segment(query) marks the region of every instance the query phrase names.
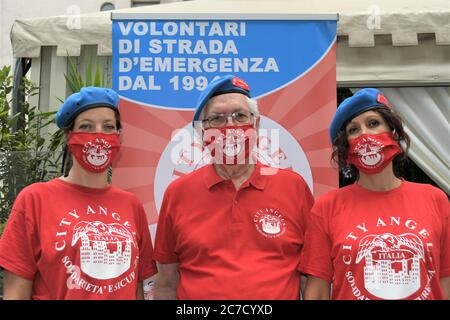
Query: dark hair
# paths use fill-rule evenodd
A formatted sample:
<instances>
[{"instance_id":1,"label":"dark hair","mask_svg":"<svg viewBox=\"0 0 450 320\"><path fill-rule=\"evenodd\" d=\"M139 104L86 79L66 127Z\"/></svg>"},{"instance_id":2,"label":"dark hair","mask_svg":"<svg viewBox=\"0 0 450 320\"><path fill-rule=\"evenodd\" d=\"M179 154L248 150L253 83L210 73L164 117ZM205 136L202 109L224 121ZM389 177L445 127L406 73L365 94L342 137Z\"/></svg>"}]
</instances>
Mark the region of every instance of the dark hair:
<instances>
[{"instance_id":1,"label":"dark hair","mask_svg":"<svg viewBox=\"0 0 450 320\"><path fill-rule=\"evenodd\" d=\"M73 162L72 157L67 145L67 140L64 147L62 163L61 172L65 177L68 176L70 170L73 164ZM77 115L74 120L70 122L67 126L62 129L63 130L66 137L70 133L68 132L73 131L75 120L78 115ZM116 130L120 130L121 128L120 113L116 110L114 110L115 115L116 119Z\"/></svg>"},{"instance_id":2,"label":"dark hair","mask_svg":"<svg viewBox=\"0 0 450 320\"><path fill-rule=\"evenodd\" d=\"M402 172L405 165L408 160L407 154L410 146L410 138L404 130L401 118L392 111L385 108L376 108L367 110L362 113L369 111L374 111L380 114L393 133L394 138L401 147L403 152L397 155L393 160L393 169L395 176L399 177L402 176ZM349 145L345 128L351 120L344 123L340 131L333 142L333 151L331 157L331 161L338 165L339 169L343 171L347 178L352 177L359 178L359 170L352 164L348 164L346 161ZM353 118L357 116L356 114Z\"/></svg>"}]
</instances>

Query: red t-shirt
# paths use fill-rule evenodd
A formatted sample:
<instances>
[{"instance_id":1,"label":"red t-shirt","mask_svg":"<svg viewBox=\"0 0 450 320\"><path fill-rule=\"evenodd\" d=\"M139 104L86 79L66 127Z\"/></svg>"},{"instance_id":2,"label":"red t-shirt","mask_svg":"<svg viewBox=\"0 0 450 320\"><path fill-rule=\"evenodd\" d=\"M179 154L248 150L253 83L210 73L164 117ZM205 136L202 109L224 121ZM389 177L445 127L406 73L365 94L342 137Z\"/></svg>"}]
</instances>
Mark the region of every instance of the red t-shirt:
<instances>
[{"instance_id":1,"label":"red t-shirt","mask_svg":"<svg viewBox=\"0 0 450 320\"><path fill-rule=\"evenodd\" d=\"M138 282L153 275L156 271L155 263L151 259L152 247L147 220L142 205L134 195L111 186L104 189L94 189L71 184L58 179L43 183L35 183L22 190L15 202L5 230L0 240L0 266L22 277L33 281L32 299L135 299Z\"/></svg>"},{"instance_id":2,"label":"red t-shirt","mask_svg":"<svg viewBox=\"0 0 450 320\"><path fill-rule=\"evenodd\" d=\"M308 187L300 175L289 170L280 169L274 176L261 174L265 168L258 164L252 176L237 191L231 180L223 180L216 172L212 165L208 165L174 181L166 190L160 213L155 244L154 259L162 263L179 263L180 280L177 289L177 299L299 299L300 277L298 268L303 239L305 218L313 204L313 198Z\"/></svg>"},{"instance_id":3,"label":"red t-shirt","mask_svg":"<svg viewBox=\"0 0 450 320\"><path fill-rule=\"evenodd\" d=\"M373 192L355 184L331 192L323 196L315 203L307 230L300 270L304 273L332 282L332 299L443 299L439 278L450 276L450 210L447 196L440 190L431 186L403 181L399 188L384 192Z\"/></svg>"}]
</instances>

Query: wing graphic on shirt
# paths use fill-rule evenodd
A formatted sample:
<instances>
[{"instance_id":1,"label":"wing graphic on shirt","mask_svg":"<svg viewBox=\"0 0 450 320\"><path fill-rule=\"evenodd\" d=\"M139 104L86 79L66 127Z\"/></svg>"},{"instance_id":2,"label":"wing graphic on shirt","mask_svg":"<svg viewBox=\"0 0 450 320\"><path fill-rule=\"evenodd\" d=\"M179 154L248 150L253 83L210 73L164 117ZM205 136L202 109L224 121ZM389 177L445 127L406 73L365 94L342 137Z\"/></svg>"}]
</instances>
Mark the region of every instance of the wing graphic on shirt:
<instances>
[{"instance_id":1,"label":"wing graphic on shirt","mask_svg":"<svg viewBox=\"0 0 450 320\"><path fill-rule=\"evenodd\" d=\"M411 233L407 233L403 234L397 236L390 233L386 233L378 235L368 235L361 239L358 250L357 256L355 261L357 264L365 257L373 251L376 250L383 252L388 252L401 250L410 252L418 256L422 259L424 259L424 248L422 243L420 239L417 235Z\"/></svg>"},{"instance_id":2,"label":"wing graphic on shirt","mask_svg":"<svg viewBox=\"0 0 450 320\"><path fill-rule=\"evenodd\" d=\"M135 238L131 232L122 225L117 223L107 224L100 221L81 221L75 225L74 230L74 234L72 240L72 245L73 247L83 235L87 235L90 239L92 236L117 237L126 240L128 240L133 243L136 248L137 244ZM108 241L107 239L102 241L109 242L117 242L117 240Z\"/></svg>"}]
</instances>

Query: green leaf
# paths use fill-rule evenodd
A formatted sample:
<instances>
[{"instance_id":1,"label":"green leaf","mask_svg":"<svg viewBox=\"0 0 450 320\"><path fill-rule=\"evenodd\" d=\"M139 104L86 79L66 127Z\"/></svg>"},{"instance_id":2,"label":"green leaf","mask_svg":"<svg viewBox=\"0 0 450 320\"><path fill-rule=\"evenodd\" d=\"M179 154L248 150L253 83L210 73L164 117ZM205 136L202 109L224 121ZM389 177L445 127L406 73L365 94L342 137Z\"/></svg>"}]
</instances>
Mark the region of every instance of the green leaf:
<instances>
[{"instance_id":1,"label":"green leaf","mask_svg":"<svg viewBox=\"0 0 450 320\"><path fill-rule=\"evenodd\" d=\"M91 71L92 63L92 59L91 55L88 59L88 60L85 72L85 80L86 86L91 86L92 84L92 69Z\"/></svg>"},{"instance_id":2,"label":"green leaf","mask_svg":"<svg viewBox=\"0 0 450 320\"><path fill-rule=\"evenodd\" d=\"M94 86L99 87L103 86L102 85L101 76L100 65L98 64L96 64L96 68L94 82Z\"/></svg>"},{"instance_id":3,"label":"green leaf","mask_svg":"<svg viewBox=\"0 0 450 320\"><path fill-rule=\"evenodd\" d=\"M67 59L69 63L69 75L64 74L68 85L72 92L79 92L83 86L83 82L74 62L72 58L68 55L67 54Z\"/></svg>"},{"instance_id":4,"label":"green leaf","mask_svg":"<svg viewBox=\"0 0 450 320\"><path fill-rule=\"evenodd\" d=\"M64 75L64 76L66 80L66 82L69 87L72 93L73 92L77 92L80 91L76 89L78 89L77 86L76 82L71 78L70 78L66 75Z\"/></svg>"},{"instance_id":5,"label":"green leaf","mask_svg":"<svg viewBox=\"0 0 450 320\"><path fill-rule=\"evenodd\" d=\"M21 113L20 112L12 116L8 119L7 125L11 128L16 126L17 122L21 116Z\"/></svg>"}]
</instances>

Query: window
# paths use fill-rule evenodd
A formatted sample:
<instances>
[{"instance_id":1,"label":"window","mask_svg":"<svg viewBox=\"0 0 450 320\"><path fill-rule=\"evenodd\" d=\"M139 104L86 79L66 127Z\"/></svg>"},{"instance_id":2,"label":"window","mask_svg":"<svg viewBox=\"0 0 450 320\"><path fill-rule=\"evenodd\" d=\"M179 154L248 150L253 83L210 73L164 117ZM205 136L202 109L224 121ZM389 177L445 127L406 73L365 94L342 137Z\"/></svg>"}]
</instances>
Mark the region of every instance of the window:
<instances>
[{"instance_id":1,"label":"window","mask_svg":"<svg viewBox=\"0 0 450 320\"><path fill-rule=\"evenodd\" d=\"M131 5L133 7L148 6L152 5L156 5L160 4L161 1L157 1L141 0L132 0Z\"/></svg>"},{"instance_id":2,"label":"window","mask_svg":"<svg viewBox=\"0 0 450 320\"><path fill-rule=\"evenodd\" d=\"M100 8L100 11L108 11L113 10L115 9L115 5L109 2L106 2L102 4Z\"/></svg>"}]
</instances>

